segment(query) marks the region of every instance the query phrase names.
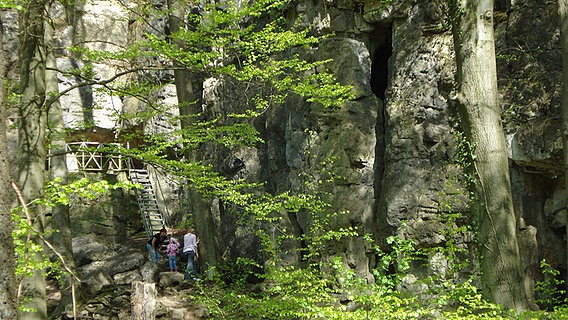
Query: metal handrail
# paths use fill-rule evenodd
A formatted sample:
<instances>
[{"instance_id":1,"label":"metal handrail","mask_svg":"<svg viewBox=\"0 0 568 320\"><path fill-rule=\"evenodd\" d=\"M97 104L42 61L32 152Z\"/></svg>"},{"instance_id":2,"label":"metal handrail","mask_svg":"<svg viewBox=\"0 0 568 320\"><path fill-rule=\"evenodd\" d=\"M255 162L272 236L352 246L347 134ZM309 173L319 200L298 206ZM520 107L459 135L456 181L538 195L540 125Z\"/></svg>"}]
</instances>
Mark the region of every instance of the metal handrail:
<instances>
[{"instance_id":1,"label":"metal handrail","mask_svg":"<svg viewBox=\"0 0 568 320\"><path fill-rule=\"evenodd\" d=\"M148 239L149 239L159 230L166 227L166 222L162 213L162 210L159 205L151 181L151 177L147 170L143 169L131 169L129 172L129 178L133 183L137 183L141 185L143 189L135 189L136 196L138 200L140 210L143 220Z\"/></svg>"}]
</instances>

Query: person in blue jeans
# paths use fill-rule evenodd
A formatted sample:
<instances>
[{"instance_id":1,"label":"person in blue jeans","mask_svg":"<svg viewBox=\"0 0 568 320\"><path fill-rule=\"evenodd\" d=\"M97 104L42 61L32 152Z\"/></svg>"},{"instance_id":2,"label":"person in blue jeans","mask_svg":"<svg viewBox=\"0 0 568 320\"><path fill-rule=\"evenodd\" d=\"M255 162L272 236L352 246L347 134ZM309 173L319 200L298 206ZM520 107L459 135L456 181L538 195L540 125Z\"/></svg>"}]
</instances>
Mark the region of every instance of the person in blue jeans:
<instances>
[{"instance_id":1,"label":"person in blue jeans","mask_svg":"<svg viewBox=\"0 0 568 320\"><path fill-rule=\"evenodd\" d=\"M167 236L167 232L165 228L162 228L159 233L156 234L148 241L146 246L150 254L151 260L154 264L159 264L160 260L160 255L161 247L163 242L166 238Z\"/></svg>"},{"instance_id":2,"label":"person in blue jeans","mask_svg":"<svg viewBox=\"0 0 568 320\"><path fill-rule=\"evenodd\" d=\"M179 242L173 237L169 236L169 241L165 251L168 257L168 261L170 270L170 272L176 272L178 271L177 264L177 256L180 246Z\"/></svg>"},{"instance_id":3,"label":"person in blue jeans","mask_svg":"<svg viewBox=\"0 0 568 320\"><path fill-rule=\"evenodd\" d=\"M199 258L197 247L198 239L193 228L190 228L184 236L184 244L183 253L187 258L187 263L185 275L185 280L191 279L198 280L195 269L195 260Z\"/></svg>"}]
</instances>

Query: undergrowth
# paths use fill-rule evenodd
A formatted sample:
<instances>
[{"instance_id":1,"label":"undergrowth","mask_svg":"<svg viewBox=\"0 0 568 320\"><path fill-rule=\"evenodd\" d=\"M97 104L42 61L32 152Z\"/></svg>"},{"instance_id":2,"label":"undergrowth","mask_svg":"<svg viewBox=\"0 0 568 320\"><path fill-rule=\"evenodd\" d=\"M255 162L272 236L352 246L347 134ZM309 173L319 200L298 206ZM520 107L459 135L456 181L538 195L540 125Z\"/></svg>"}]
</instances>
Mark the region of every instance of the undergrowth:
<instances>
[{"instance_id":1,"label":"undergrowth","mask_svg":"<svg viewBox=\"0 0 568 320\"><path fill-rule=\"evenodd\" d=\"M479 267L474 254L464 242L464 238L476 240L475 221L469 221L457 208L468 200L467 188L457 187L465 181L457 180L447 188L460 191L447 198L440 196L440 215L445 229L440 231L446 240L443 245L433 248L417 248L413 240L405 238L403 231L386 238L382 247L375 243L370 235L360 233L359 229L341 227L330 223L347 212L336 212L321 199L329 195L323 194L317 184L324 177L339 179L324 167L331 162L324 162L319 177L303 175L307 193L315 196L294 198L286 206L287 211L302 214L310 221L308 230L297 239L305 243L301 257L304 267L287 266L280 258L282 240L295 237L281 229L280 236L270 228L258 232L263 244L264 263L242 258L227 262L206 273L210 277L197 283L189 298L197 305L207 310L210 319L382 319L568 319L568 304L561 297L565 295L559 288L563 283L559 282L557 272L544 262L541 266L545 280L535 286L542 311L519 311L509 310L485 300L479 288ZM340 256L328 255L330 247L357 237L364 240L373 251L369 253L376 258L371 276L359 274ZM413 274L417 264L430 271L425 275ZM402 231L406 226L404 222L400 226ZM440 267L432 266L438 262Z\"/></svg>"},{"instance_id":2,"label":"undergrowth","mask_svg":"<svg viewBox=\"0 0 568 320\"><path fill-rule=\"evenodd\" d=\"M195 304L206 309L211 319L388 319L568 319L568 306L565 301L558 304L559 300L547 301L557 303L555 307L548 311L512 311L484 300L479 290L474 284L474 277L457 283L440 279L434 279L436 291L426 291L420 294L412 294L396 289L404 274L391 275L385 274L383 270L375 270L375 282L359 276L337 256L325 263L333 272L322 272L324 265L313 265L307 268L284 267L276 268L267 273L256 274L264 280L257 284L244 283L245 278L258 268L258 264L250 260L240 260L237 267L241 274L232 274L237 278L228 283L223 280L219 272L208 272L213 276L197 284L190 297ZM387 261L401 252L394 249L388 256Z\"/></svg>"}]
</instances>

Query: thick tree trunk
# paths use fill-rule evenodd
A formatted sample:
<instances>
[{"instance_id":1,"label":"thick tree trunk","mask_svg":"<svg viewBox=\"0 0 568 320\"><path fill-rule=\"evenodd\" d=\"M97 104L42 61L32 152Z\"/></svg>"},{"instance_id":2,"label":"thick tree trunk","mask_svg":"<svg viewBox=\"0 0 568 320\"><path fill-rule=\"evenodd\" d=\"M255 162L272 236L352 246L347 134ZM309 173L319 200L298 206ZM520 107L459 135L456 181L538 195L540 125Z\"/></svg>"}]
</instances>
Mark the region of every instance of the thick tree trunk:
<instances>
[{"instance_id":1,"label":"thick tree trunk","mask_svg":"<svg viewBox=\"0 0 568 320\"><path fill-rule=\"evenodd\" d=\"M0 307L0 319L4 319L9 320L17 318L17 310L14 245L12 237L13 223L11 217L11 207L14 193L10 184L11 176L10 164L8 160L7 134L7 129L8 109L6 103L6 94L5 81L0 81L0 189L3 190L0 196L0 267ZM3 41L4 37L2 20L0 16L0 73L1 79L6 79L6 62L4 54Z\"/></svg>"},{"instance_id":2,"label":"thick tree trunk","mask_svg":"<svg viewBox=\"0 0 568 320\"><path fill-rule=\"evenodd\" d=\"M521 279L520 259L516 233L516 220L513 207L507 155L503 129L501 123L497 81L493 23L493 0L463 0L458 2L464 10L460 17L458 11L453 12L454 18L458 18L453 27L457 64L458 98L458 108L468 139L475 148L476 198L480 223L479 228L483 294L490 300L511 309L523 310L527 308L526 294Z\"/></svg>"},{"instance_id":3,"label":"thick tree trunk","mask_svg":"<svg viewBox=\"0 0 568 320\"><path fill-rule=\"evenodd\" d=\"M18 142L18 183L25 201L31 201L39 196L40 192L44 185L44 178L46 154L45 138L44 138L47 120L47 111L45 107L46 90L45 85L46 52L44 42L45 0L31 0L23 14L20 25L22 32L20 39L20 88L22 92L19 111ZM43 270L36 270L31 277L26 278L23 284L24 307L35 310L31 312L21 311L18 319L47 319L45 283ZM29 207L35 223L34 227L38 230L43 230L43 214L41 208L34 206ZM37 259L42 259L38 254ZM34 239L39 243L39 239Z\"/></svg>"},{"instance_id":4,"label":"thick tree trunk","mask_svg":"<svg viewBox=\"0 0 568 320\"><path fill-rule=\"evenodd\" d=\"M568 0L558 0L559 8L560 40L561 43L563 68L562 73L563 77L561 110L562 116L562 133L564 157L564 165L566 185L565 187L568 191ZM566 230L568 233L568 223L566 226ZM568 242L567 247L568 249Z\"/></svg>"},{"instance_id":5,"label":"thick tree trunk","mask_svg":"<svg viewBox=\"0 0 568 320\"><path fill-rule=\"evenodd\" d=\"M190 212L193 216L196 233L200 239L200 257L207 266L216 266L219 259L219 252L216 234L215 227L209 202L204 199L199 192L189 185ZM186 128L194 124L194 116L200 112L200 106L193 90L191 72L177 67L174 71L175 82L182 128ZM184 24L183 17L187 16L183 1L175 0L171 0L168 4L172 13L169 19L169 24L172 32L177 32ZM190 161L201 162L201 156L199 150L193 150L186 153L186 158Z\"/></svg>"}]
</instances>

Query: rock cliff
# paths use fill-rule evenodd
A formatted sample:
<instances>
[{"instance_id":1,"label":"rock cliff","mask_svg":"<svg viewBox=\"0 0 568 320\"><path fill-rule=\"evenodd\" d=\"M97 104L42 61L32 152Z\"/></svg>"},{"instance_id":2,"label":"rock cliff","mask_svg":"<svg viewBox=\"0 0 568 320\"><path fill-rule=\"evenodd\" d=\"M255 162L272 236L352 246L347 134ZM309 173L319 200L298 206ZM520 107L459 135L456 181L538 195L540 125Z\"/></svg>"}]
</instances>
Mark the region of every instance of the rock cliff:
<instances>
[{"instance_id":1,"label":"rock cliff","mask_svg":"<svg viewBox=\"0 0 568 320\"><path fill-rule=\"evenodd\" d=\"M328 173L338 178L318 188L335 210L348 212L332 221L336 228L356 227L361 234L370 234L377 244L384 245L385 237L395 234L414 241L421 248L440 246L449 240L446 231L449 213L464 213L457 224L469 224L467 195L462 173L456 164L459 153L458 123L451 102L455 68L452 38L440 7L430 0L383 1L365 0L296 0L288 5L285 16L291 22L310 27L313 34L329 36L311 54L318 58L333 59L330 67L341 84L352 85L357 97L336 110L323 109L291 96L285 104L270 109L253 122L265 142L257 148L230 150L203 146L204 159L227 176L265 182L267 192L303 193L307 182L320 180ZM528 287L538 276L538 262L543 259L566 275L566 196L559 129L561 64L555 3L526 0L498 1L495 9L499 81L504 123L508 136L512 183L519 228L519 241ZM108 50L125 44L141 30L132 20L122 2L111 0L91 0L69 7L55 6L58 67L82 68L88 61L76 61L66 48L73 44ZM141 124L147 133L168 130L168 124L159 116L144 124L116 122L113 114L126 109L143 111L144 106L104 92L94 87L71 91L62 101L67 126L74 130L84 120L91 121L96 128L118 130ZM225 256L256 255L258 243L246 229L252 227L239 225L221 202L213 200L211 205L221 251ZM195 87L205 115L212 117L232 112L244 98L234 84L216 79L195 79ZM370 242L357 238L344 241L329 249L328 254L341 256L360 275L372 279L371 270L376 267L376 259ZM284 222L299 235L310 229L310 217L299 212L285 216ZM176 103L172 74L153 74L167 84L157 98L172 106ZM175 203L179 185L171 183L164 201L178 222L186 212ZM430 265L415 266L415 272L426 274L438 272L434 266L444 259L435 255L426 258ZM105 79L117 70L116 66L94 65L94 69ZM15 32L17 25L12 13L3 13L7 31ZM166 33L167 23L164 17L152 17L151 26ZM457 238L458 245L469 246L472 234L465 232ZM78 80L60 76L61 91ZM300 259L298 253L286 256L285 263L298 264ZM15 37L7 37L5 47L13 53ZM291 250L303 244L290 242ZM121 208L115 208L113 215L120 216ZM124 227L115 238L127 233Z\"/></svg>"}]
</instances>

